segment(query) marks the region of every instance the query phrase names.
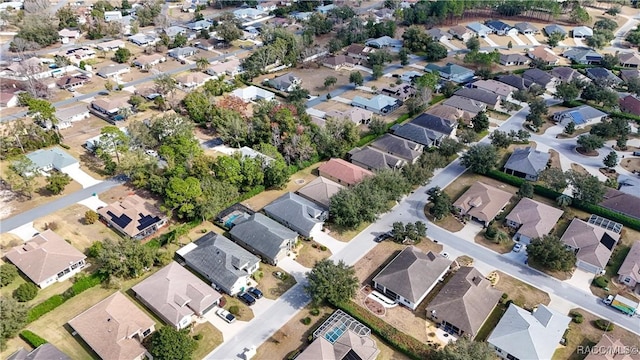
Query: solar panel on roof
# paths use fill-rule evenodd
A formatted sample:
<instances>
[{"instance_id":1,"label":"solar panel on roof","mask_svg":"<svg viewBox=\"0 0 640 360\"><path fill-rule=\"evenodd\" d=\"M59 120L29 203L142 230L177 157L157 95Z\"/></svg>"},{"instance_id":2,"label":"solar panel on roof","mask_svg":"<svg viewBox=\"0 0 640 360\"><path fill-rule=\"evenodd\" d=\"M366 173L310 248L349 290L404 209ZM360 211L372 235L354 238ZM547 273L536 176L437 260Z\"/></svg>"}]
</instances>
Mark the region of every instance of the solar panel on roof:
<instances>
[{"instance_id":1,"label":"solar panel on roof","mask_svg":"<svg viewBox=\"0 0 640 360\"><path fill-rule=\"evenodd\" d=\"M139 224L137 227L138 230L142 230L154 224L159 221L161 220L158 216L144 215L141 213L139 213Z\"/></svg>"},{"instance_id":2,"label":"solar panel on roof","mask_svg":"<svg viewBox=\"0 0 640 360\"><path fill-rule=\"evenodd\" d=\"M615 241L609 234L605 233L600 242L600 243L604 245L607 249L612 250L616 243L616 239Z\"/></svg>"},{"instance_id":3,"label":"solar panel on roof","mask_svg":"<svg viewBox=\"0 0 640 360\"><path fill-rule=\"evenodd\" d=\"M111 218L112 221L118 226L123 229L133 220L130 218L125 214L123 214L119 217L114 214L110 211L107 211L107 213Z\"/></svg>"}]
</instances>

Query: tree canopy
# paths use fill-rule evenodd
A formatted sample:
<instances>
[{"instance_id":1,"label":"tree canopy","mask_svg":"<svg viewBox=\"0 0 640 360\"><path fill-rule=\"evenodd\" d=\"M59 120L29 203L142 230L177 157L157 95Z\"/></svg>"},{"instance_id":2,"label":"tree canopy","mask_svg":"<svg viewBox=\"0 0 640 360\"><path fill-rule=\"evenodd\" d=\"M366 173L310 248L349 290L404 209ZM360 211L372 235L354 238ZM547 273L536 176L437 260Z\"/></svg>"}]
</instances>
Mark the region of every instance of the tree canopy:
<instances>
[{"instance_id":1,"label":"tree canopy","mask_svg":"<svg viewBox=\"0 0 640 360\"><path fill-rule=\"evenodd\" d=\"M473 146L462 156L461 161L462 165L474 172L480 174L485 174L496 166L497 160L497 153L496 149L493 145L485 144L478 144Z\"/></svg>"},{"instance_id":2,"label":"tree canopy","mask_svg":"<svg viewBox=\"0 0 640 360\"><path fill-rule=\"evenodd\" d=\"M198 343L189 334L188 329L178 330L171 326L164 326L152 334L150 342L150 352L154 359L163 360L190 360L194 351L198 348Z\"/></svg>"},{"instance_id":3,"label":"tree canopy","mask_svg":"<svg viewBox=\"0 0 640 360\"><path fill-rule=\"evenodd\" d=\"M317 305L327 302L334 305L340 304L353 298L358 288L359 281L352 266L348 266L341 260L336 264L331 260L325 259L316 263L312 270L307 275L308 285L305 286L305 290L311 298L313 303Z\"/></svg>"},{"instance_id":4,"label":"tree canopy","mask_svg":"<svg viewBox=\"0 0 640 360\"><path fill-rule=\"evenodd\" d=\"M561 271L570 271L574 267L576 260L576 256L574 252L568 249L565 245L557 236L551 235L546 235L541 238L536 238L532 240L526 249L528 255L531 260L550 270Z\"/></svg>"}]
</instances>

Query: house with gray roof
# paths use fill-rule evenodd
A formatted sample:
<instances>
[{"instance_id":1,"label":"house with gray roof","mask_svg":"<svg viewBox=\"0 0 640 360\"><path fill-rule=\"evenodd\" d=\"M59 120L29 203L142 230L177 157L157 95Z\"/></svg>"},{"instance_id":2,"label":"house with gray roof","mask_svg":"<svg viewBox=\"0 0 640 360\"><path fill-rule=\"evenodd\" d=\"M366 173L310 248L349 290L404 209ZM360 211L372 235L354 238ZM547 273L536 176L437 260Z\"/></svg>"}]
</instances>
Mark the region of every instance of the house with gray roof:
<instances>
[{"instance_id":1,"label":"house with gray roof","mask_svg":"<svg viewBox=\"0 0 640 360\"><path fill-rule=\"evenodd\" d=\"M442 66L433 63L429 63L425 68L426 72L438 74L441 78L458 83L464 83L470 81L475 75L474 71L470 69L451 63L447 63L446 65Z\"/></svg>"},{"instance_id":2,"label":"house with gray roof","mask_svg":"<svg viewBox=\"0 0 640 360\"><path fill-rule=\"evenodd\" d=\"M530 80L514 74L504 75L498 76L497 80L501 82L514 87L519 90L527 90L535 83Z\"/></svg>"},{"instance_id":3,"label":"house with gray roof","mask_svg":"<svg viewBox=\"0 0 640 360\"><path fill-rule=\"evenodd\" d=\"M640 294L640 240L638 240L633 243L630 250L624 260L617 273L618 277L618 282L634 290L635 294Z\"/></svg>"},{"instance_id":4,"label":"house with gray roof","mask_svg":"<svg viewBox=\"0 0 640 360\"><path fill-rule=\"evenodd\" d=\"M116 77L123 74L130 72L130 67L126 64L111 64L101 68L97 70L97 75L106 79Z\"/></svg>"},{"instance_id":5,"label":"house with gray roof","mask_svg":"<svg viewBox=\"0 0 640 360\"><path fill-rule=\"evenodd\" d=\"M474 267L461 267L448 281L426 308L426 315L447 332L451 332L458 336L466 336L473 339L476 335L502 296L501 292L493 288L490 281Z\"/></svg>"},{"instance_id":6,"label":"house with gray roof","mask_svg":"<svg viewBox=\"0 0 640 360\"><path fill-rule=\"evenodd\" d=\"M438 133L438 138L445 137L455 136L456 129L457 125L457 121L453 121L428 113L424 113L407 123L413 125L422 127L432 132ZM437 138L433 140L437 143L439 142Z\"/></svg>"},{"instance_id":7,"label":"house with gray roof","mask_svg":"<svg viewBox=\"0 0 640 360\"><path fill-rule=\"evenodd\" d=\"M232 296L240 292L245 290L251 276L259 267L260 259L224 236L213 232L209 232L190 244L188 244L176 252L178 259L182 258L187 266L209 281L210 281L212 286Z\"/></svg>"},{"instance_id":8,"label":"house with gray roof","mask_svg":"<svg viewBox=\"0 0 640 360\"><path fill-rule=\"evenodd\" d=\"M478 22L473 22L469 24L468 23L467 27L480 37L484 37L495 32L491 28L485 25Z\"/></svg>"},{"instance_id":9,"label":"house with gray roof","mask_svg":"<svg viewBox=\"0 0 640 360\"><path fill-rule=\"evenodd\" d=\"M287 228L276 221L260 213L249 215L245 213L235 219L229 232L233 240L241 246L258 256L264 261L272 265L277 265L278 261L286 257L293 248L298 237L297 233Z\"/></svg>"},{"instance_id":10,"label":"house with gray roof","mask_svg":"<svg viewBox=\"0 0 640 360\"><path fill-rule=\"evenodd\" d=\"M593 29L589 27L585 26L578 26L573 28L572 33L572 37L574 38L583 39L594 36L593 35Z\"/></svg>"},{"instance_id":11,"label":"house with gray roof","mask_svg":"<svg viewBox=\"0 0 640 360\"><path fill-rule=\"evenodd\" d=\"M608 114L592 107L587 105L584 105L557 112L552 115L552 119L560 125L565 127L569 122L573 122L578 129L586 126L590 124L598 123L608 116Z\"/></svg>"},{"instance_id":12,"label":"house with gray roof","mask_svg":"<svg viewBox=\"0 0 640 360\"><path fill-rule=\"evenodd\" d=\"M491 79L487 80L480 80L476 81L471 84L472 87L487 91L498 95L501 99L506 100L510 100L513 92L517 90L516 88L507 84Z\"/></svg>"},{"instance_id":13,"label":"house with gray roof","mask_svg":"<svg viewBox=\"0 0 640 360\"><path fill-rule=\"evenodd\" d=\"M478 101L474 100L461 96L455 95L445 100L442 104L463 111L464 111L474 115L478 113L487 109L487 105Z\"/></svg>"},{"instance_id":14,"label":"house with gray roof","mask_svg":"<svg viewBox=\"0 0 640 360\"><path fill-rule=\"evenodd\" d=\"M638 69L624 69L620 70L620 77L623 81L628 82L632 79L639 78L640 78L640 70Z\"/></svg>"},{"instance_id":15,"label":"house with gray roof","mask_svg":"<svg viewBox=\"0 0 640 360\"><path fill-rule=\"evenodd\" d=\"M168 55L170 57L177 59L182 59L190 57L198 53L199 51L197 48L188 46L186 47L182 47L176 48L169 50Z\"/></svg>"},{"instance_id":16,"label":"house with gray roof","mask_svg":"<svg viewBox=\"0 0 640 360\"><path fill-rule=\"evenodd\" d=\"M433 28L426 31L426 33L435 41L439 41L442 39L449 40L453 38L453 35L439 28Z\"/></svg>"},{"instance_id":17,"label":"house with gray roof","mask_svg":"<svg viewBox=\"0 0 640 360\"><path fill-rule=\"evenodd\" d=\"M527 35L528 34L532 35L537 33L539 32L538 28L531 24L527 22L522 22L514 24L514 28L516 28L517 29L519 33Z\"/></svg>"},{"instance_id":18,"label":"house with gray roof","mask_svg":"<svg viewBox=\"0 0 640 360\"><path fill-rule=\"evenodd\" d=\"M369 145L372 147L383 152L390 154L403 159L413 164L421 155L424 149L424 145L390 134L385 134Z\"/></svg>"},{"instance_id":19,"label":"house with gray roof","mask_svg":"<svg viewBox=\"0 0 640 360\"><path fill-rule=\"evenodd\" d=\"M373 112L377 114L384 115L389 114L396 110L402 105L402 101L386 95L379 94L372 97L374 98L369 99L359 96L355 96L350 104L353 106L365 109Z\"/></svg>"},{"instance_id":20,"label":"house with gray roof","mask_svg":"<svg viewBox=\"0 0 640 360\"><path fill-rule=\"evenodd\" d=\"M264 207L264 212L270 217L305 237L311 237L313 233L321 231L324 223L328 217L328 211L324 208L292 192L288 192L281 196Z\"/></svg>"},{"instance_id":21,"label":"house with gray roof","mask_svg":"<svg viewBox=\"0 0 640 360\"><path fill-rule=\"evenodd\" d=\"M485 25L491 29L495 34L503 36L504 35L512 34L516 35L518 31L517 29L514 29L509 25L499 20L487 20L486 22L485 20Z\"/></svg>"},{"instance_id":22,"label":"house with gray roof","mask_svg":"<svg viewBox=\"0 0 640 360\"><path fill-rule=\"evenodd\" d=\"M620 233L614 231L610 229L576 218L574 218L563 234L560 240L564 243L566 247L574 251L576 255L576 267L595 274L600 274L605 268L620 237Z\"/></svg>"},{"instance_id":23,"label":"house with gray roof","mask_svg":"<svg viewBox=\"0 0 640 360\"><path fill-rule=\"evenodd\" d=\"M281 75L265 81L268 85L280 91L289 92L293 90L301 85L302 81L299 77L297 77L292 73L288 73Z\"/></svg>"},{"instance_id":24,"label":"house with gray roof","mask_svg":"<svg viewBox=\"0 0 640 360\"><path fill-rule=\"evenodd\" d=\"M201 280L195 275L174 261L136 285L131 289L142 303L156 314L167 324L173 326L178 330L186 328L194 322L194 316L202 316L214 308L219 304L222 295Z\"/></svg>"},{"instance_id":25,"label":"house with gray roof","mask_svg":"<svg viewBox=\"0 0 640 360\"><path fill-rule=\"evenodd\" d=\"M39 346L35 349L30 351L21 348L9 356L6 360L71 360L71 358L50 343L46 343Z\"/></svg>"},{"instance_id":26,"label":"house with gray roof","mask_svg":"<svg viewBox=\"0 0 640 360\"><path fill-rule=\"evenodd\" d=\"M559 25L555 24L546 25L543 29L546 35L549 36L554 33L558 33L564 36L568 35L567 31L562 27Z\"/></svg>"},{"instance_id":27,"label":"house with gray roof","mask_svg":"<svg viewBox=\"0 0 640 360\"><path fill-rule=\"evenodd\" d=\"M443 137L443 135L417 125L409 123L401 125L397 124L393 126L390 130L393 134L402 138L407 139L427 147L434 145L435 141L440 141Z\"/></svg>"},{"instance_id":28,"label":"house with gray roof","mask_svg":"<svg viewBox=\"0 0 640 360\"><path fill-rule=\"evenodd\" d=\"M553 76L546 72L536 68L528 69L522 74L522 78L529 80L543 87L543 88L547 88L554 85L554 80Z\"/></svg>"},{"instance_id":29,"label":"house with gray roof","mask_svg":"<svg viewBox=\"0 0 640 360\"><path fill-rule=\"evenodd\" d=\"M40 149L27 154L26 156L35 166L37 170L46 173L54 169L61 172L67 171L75 168L79 168L79 161L73 157L61 148L57 147L47 149Z\"/></svg>"},{"instance_id":30,"label":"house with gray roof","mask_svg":"<svg viewBox=\"0 0 640 360\"><path fill-rule=\"evenodd\" d=\"M407 163L407 161L369 146L362 148L355 148L349 151L349 160L354 164L370 171L373 171L386 169L397 170L403 167Z\"/></svg>"},{"instance_id":31,"label":"house with gray roof","mask_svg":"<svg viewBox=\"0 0 640 360\"><path fill-rule=\"evenodd\" d=\"M341 190L344 186L327 178L320 176L302 188L297 191L299 195L316 203L325 209L328 210L330 206L330 199Z\"/></svg>"},{"instance_id":32,"label":"house with gray roof","mask_svg":"<svg viewBox=\"0 0 640 360\"><path fill-rule=\"evenodd\" d=\"M502 359L551 359L563 336L571 319L567 316L541 304L532 312L523 309L514 304L510 304L508 308L487 340L489 346L495 350L497 355Z\"/></svg>"},{"instance_id":33,"label":"house with gray roof","mask_svg":"<svg viewBox=\"0 0 640 360\"><path fill-rule=\"evenodd\" d=\"M530 147L518 148L514 150L504 166L504 171L509 174L531 181L537 181L539 175L543 170L547 168L550 155L548 152L543 152Z\"/></svg>"},{"instance_id":34,"label":"house with gray roof","mask_svg":"<svg viewBox=\"0 0 640 360\"><path fill-rule=\"evenodd\" d=\"M551 75L555 77L560 82L569 82L575 79L584 80L589 80L577 70L570 67L556 67L551 70Z\"/></svg>"},{"instance_id":35,"label":"house with gray roof","mask_svg":"<svg viewBox=\"0 0 640 360\"><path fill-rule=\"evenodd\" d=\"M496 109L500 107L501 97L495 93L478 88L468 88L464 87L455 92L455 95L468 98L472 100L486 104L487 108L492 109Z\"/></svg>"},{"instance_id":36,"label":"house with gray roof","mask_svg":"<svg viewBox=\"0 0 640 360\"><path fill-rule=\"evenodd\" d=\"M536 238L540 238L550 233L555 226L557 222L563 215L563 211L553 207L525 197L524 196L505 218L505 224L511 228L516 229L516 233L513 239L529 245L530 240Z\"/></svg>"},{"instance_id":37,"label":"house with gray roof","mask_svg":"<svg viewBox=\"0 0 640 360\"><path fill-rule=\"evenodd\" d=\"M508 66L518 66L525 65L530 63L531 59L526 56L519 54L501 54L500 57L499 62L501 65Z\"/></svg>"},{"instance_id":38,"label":"house with gray roof","mask_svg":"<svg viewBox=\"0 0 640 360\"><path fill-rule=\"evenodd\" d=\"M619 85L623 81L610 70L605 68L597 67L593 68L589 68L585 69L587 77L591 79L598 84L605 86L610 86Z\"/></svg>"},{"instance_id":39,"label":"house with gray roof","mask_svg":"<svg viewBox=\"0 0 640 360\"><path fill-rule=\"evenodd\" d=\"M408 246L402 250L399 254L374 277L372 281L374 288L396 302L409 308L414 311L425 297L435 286L439 281L441 281L450 269L452 261L439 254L431 252L425 253L413 246Z\"/></svg>"},{"instance_id":40,"label":"house with gray roof","mask_svg":"<svg viewBox=\"0 0 640 360\"><path fill-rule=\"evenodd\" d=\"M365 42L365 45L368 46L379 49L388 47L395 48L401 48L403 45L403 41L398 39L393 38L385 35L376 39L370 39Z\"/></svg>"},{"instance_id":41,"label":"house with gray roof","mask_svg":"<svg viewBox=\"0 0 640 360\"><path fill-rule=\"evenodd\" d=\"M600 64L602 60L603 56L591 49L571 48L563 53L563 56L569 59L573 62L579 64L589 65Z\"/></svg>"}]
</instances>

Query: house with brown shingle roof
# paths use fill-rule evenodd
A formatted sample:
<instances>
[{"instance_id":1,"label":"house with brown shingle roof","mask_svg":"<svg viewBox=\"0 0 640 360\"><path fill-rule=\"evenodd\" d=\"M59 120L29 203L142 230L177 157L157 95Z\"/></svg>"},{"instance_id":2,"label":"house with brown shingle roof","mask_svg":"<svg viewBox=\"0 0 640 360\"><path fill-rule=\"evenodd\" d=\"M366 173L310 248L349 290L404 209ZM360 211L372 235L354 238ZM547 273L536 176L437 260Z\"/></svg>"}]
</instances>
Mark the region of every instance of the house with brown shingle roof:
<instances>
[{"instance_id":1,"label":"house with brown shingle roof","mask_svg":"<svg viewBox=\"0 0 640 360\"><path fill-rule=\"evenodd\" d=\"M543 46L538 46L532 50L527 53L528 56L533 59L538 59L542 61L548 65L557 65L560 58L556 55L549 49Z\"/></svg>"},{"instance_id":2,"label":"house with brown shingle roof","mask_svg":"<svg viewBox=\"0 0 640 360\"><path fill-rule=\"evenodd\" d=\"M344 186L324 177L320 176L296 192L301 196L314 202L328 209L330 205L330 199L341 190Z\"/></svg>"},{"instance_id":3,"label":"house with brown shingle roof","mask_svg":"<svg viewBox=\"0 0 640 360\"><path fill-rule=\"evenodd\" d=\"M632 53L627 53L619 54L618 56L620 63L621 66L631 68L636 68L640 67L640 56L639 54L635 52L630 52Z\"/></svg>"},{"instance_id":4,"label":"house with brown shingle roof","mask_svg":"<svg viewBox=\"0 0 640 360\"><path fill-rule=\"evenodd\" d=\"M563 214L562 210L553 207L528 198L522 198L518 203L511 211L505 220L506 225L517 230L514 239L528 244L531 239L538 238L543 236L549 234Z\"/></svg>"},{"instance_id":5,"label":"house with brown shingle roof","mask_svg":"<svg viewBox=\"0 0 640 360\"><path fill-rule=\"evenodd\" d=\"M492 287L490 282L476 269L472 267L462 267L457 271L429 304L426 309L426 315L443 328L459 336L467 336L473 339L486 320L503 294Z\"/></svg>"},{"instance_id":6,"label":"house with brown shingle roof","mask_svg":"<svg viewBox=\"0 0 640 360\"><path fill-rule=\"evenodd\" d=\"M23 244L12 248L5 256L12 263L33 282L41 288L45 288L53 283L66 280L79 272L85 265L86 256L51 230L46 230Z\"/></svg>"},{"instance_id":7,"label":"house with brown shingle roof","mask_svg":"<svg viewBox=\"0 0 640 360\"><path fill-rule=\"evenodd\" d=\"M189 271L174 261L136 285L131 289L140 301L168 324L180 329L187 328L194 320L194 315L202 316L219 304L222 295Z\"/></svg>"},{"instance_id":8,"label":"house with brown shingle roof","mask_svg":"<svg viewBox=\"0 0 640 360\"><path fill-rule=\"evenodd\" d=\"M122 293L117 292L72 319L67 323L102 360L117 360L130 359L134 360L143 359L149 355L146 349L142 344L143 339L150 335L155 329L155 322Z\"/></svg>"},{"instance_id":9,"label":"house with brown shingle roof","mask_svg":"<svg viewBox=\"0 0 640 360\"><path fill-rule=\"evenodd\" d=\"M640 294L640 240L634 242L630 250L618 271L618 282L627 286L632 289L638 294Z\"/></svg>"},{"instance_id":10,"label":"house with brown shingle roof","mask_svg":"<svg viewBox=\"0 0 640 360\"><path fill-rule=\"evenodd\" d=\"M620 109L625 112L638 116L640 116L640 99L632 95L627 95L627 96L619 100Z\"/></svg>"},{"instance_id":11,"label":"house with brown shingle roof","mask_svg":"<svg viewBox=\"0 0 640 360\"><path fill-rule=\"evenodd\" d=\"M597 344L590 349L594 350L598 349L601 351L590 351L584 360L640 360L640 354L624 349L631 349L631 347L625 344L619 339L613 338L605 333Z\"/></svg>"},{"instance_id":12,"label":"house with brown shingle roof","mask_svg":"<svg viewBox=\"0 0 640 360\"><path fill-rule=\"evenodd\" d=\"M318 168L319 175L343 185L348 186L354 185L362 181L366 177L375 175L374 173L341 159L336 158L332 158Z\"/></svg>"},{"instance_id":13,"label":"house with brown shingle roof","mask_svg":"<svg viewBox=\"0 0 640 360\"><path fill-rule=\"evenodd\" d=\"M469 29L464 26L458 25L459 26L454 26L449 29L449 33L459 40L466 41L473 36L473 32Z\"/></svg>"},{"instance_id":14,"label":"house with brown shingle roof","mask_svg":"<svg viewBox=\"0 0 640 360\"><path fill-rule=\"evenodd\" d=\"M51 344L46 342L45 344L38 346L35 350L29 351L21 347L15 352L5 359L8 360L71 360L71 358Z\"/></svg>"},{"instance_id":15,"label":"house with brown shingle roof","mask_svg":"<svg viewBox=\"0 0 640 360\"><path fill-rule=\"evenodd\" d=\"M576 264L577 267L590 272L598 274L602 272L606 266L612 254L613 249L620 238L620 234L594 224L588 223L578 218L574 218L562 236L561 239L567 247L573 250L576 254L577 259Z\"/></svg>"},{"instance_id":16,"label":"house with brown shingle roof","mask_svg":"<svg viewBox=\"0 0 640 360\"><path fill-rule=\"evenodd\" d=\"M373 287L388 297L396 302L409 308L414 311L425 297L446 274L450 269L452 261L439 254L431 252L425 253L413 246L409 246L404 249L386 266L372 279Z\"/></svg>"},{"instance_id":17,"label":"house with brown shingle roof","mask_svg":"<svg viewBox=\"0 0 640 360\"><path fill-rule=\"evenodd\" d=\"M101 208L97 211L101 219L105 220L107 225L113 228L125 236L139 240L143 239L151 235L167 223L167 217L157 207L143 199L137 195L129 195L121 201L118 201Z\"/></svg>"},{"instance_id":18,"label":"house with brown shingle roof","mask_svg":"<svg viewBox=\"0 0 640 360\"><path fill-rule=\"evenodd\" d=\"M510 193L485 184L481 182L476 182L461 196L452 204L461 215L481 223L485 226L499 214L509 202L512 196Z\"/></svg>"}]
</instances>

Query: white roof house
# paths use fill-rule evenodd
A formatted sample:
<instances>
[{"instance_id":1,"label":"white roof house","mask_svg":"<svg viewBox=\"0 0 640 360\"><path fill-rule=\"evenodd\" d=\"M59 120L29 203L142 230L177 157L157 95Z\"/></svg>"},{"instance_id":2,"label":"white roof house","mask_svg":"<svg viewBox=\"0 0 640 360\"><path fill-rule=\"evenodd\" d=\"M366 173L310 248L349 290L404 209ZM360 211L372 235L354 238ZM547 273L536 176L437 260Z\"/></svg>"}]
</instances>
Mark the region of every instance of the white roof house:
<instances>
[{"instance_id":1,"label":"white roof house","mask_svg":"<svg viewBox=\"0 0 640 360\"><path fill-rule=\"evenodd\" d=\"M590 28L586 26L577 26L579 27L575 27L572 31L572 37L575 38L581 38L592 37L593 35L593 29Z\"/></svg>"},{"instance_id":2,"label":"white roof house","mask_svg":"<svg viewBox=\"0 0 640 360\"><path fill-rule=\"evenodd\" d=\"M255 86L251 86L234 90L231 94L242 99L247 102L252 101L263 100L270 101L274 99L275 95L274 93Z\"/></svg>"}]
</instances>

